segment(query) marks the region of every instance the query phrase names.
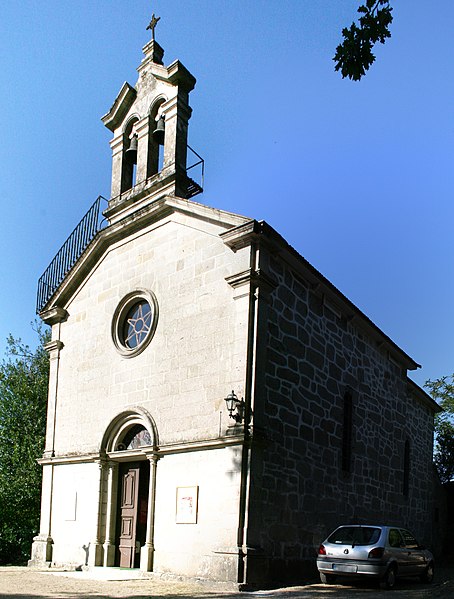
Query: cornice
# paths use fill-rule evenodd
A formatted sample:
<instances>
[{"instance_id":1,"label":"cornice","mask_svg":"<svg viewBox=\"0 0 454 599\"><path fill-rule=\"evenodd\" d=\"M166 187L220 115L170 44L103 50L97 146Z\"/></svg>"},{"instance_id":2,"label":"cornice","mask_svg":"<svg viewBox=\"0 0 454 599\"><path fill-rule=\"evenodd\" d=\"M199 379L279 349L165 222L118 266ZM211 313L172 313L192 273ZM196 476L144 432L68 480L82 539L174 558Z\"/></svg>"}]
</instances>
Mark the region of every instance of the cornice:
<instances>
[{"instance_id":1,"label":"cornice","mask_svg":"<svg viewBox=\"0 0 454 599\"><path fill-rule=\"evenodd\" d=\"M91 453L89 454L70 455L54 456L50 457L46 456L37 460L37 463L41 465L53 465L68 464L91 463L95 463L106 458L99 453Z\"/></svg>"},{"instance_id":2,"label":"cornice","mask_svg":"<svg viewBox=\"0 0 454 599\"><path fill-rule=\"evenodd\" d=\"M232 435L210 439L187 442L176 443L174 444L161 445L158 452L161 456L198 451L221 449L231 446L238 445L243 445L246 441L244 434L239 434L235 435Z\"/></svg>"},{"instance_id":3,"label":"cornice","mask_svg":"<svg viewBox=\"0 0 454 599\"><path fill-rule=\"evenodd\" d=\"M159 44L156 40L152 39L144 46L142 50L145 56L140 66L136 69L140 72L141 67L145 63L151 62L157 65L163 65L164 50Z\"/></svg>"},{"instance_id":4,"label":"cornice","mask_svg":"<svg viewBox=\"0 0 454 599\"><path fill-rule=\"evenodd\" d=\"M273 277L265 273L260 269L256 270L249 269L229 276L225 278L226 282L235 289L244 285L252 283L258 286L265 291L270 292L278 286L278 281Z\"/></svg>"},{"instance_id":5,"label":"cornice","mask_svg":"<svg viewBox=\"0 0 454 599\"><path fill-rule=\"evenodd\" d=\"M190 92L194 89L196 82L195 77L184 66L179 60L176 60L168 66L167 69L169 76L169 80L173 85L177 85L183 88L186 92Z\"/></svg>"},{"instance_id":6,"label":"cornice","mask_svg":"<svg viewBox=\"0 0 454 599\"><path fill-rule=\"evenodd\" d=\"M251 220L221 234L220 236L226 245L235 251L251 244L254 240L258 239L260 232L260 226L258 221L255 220Z\"/></svg>"},{"instance_id":7,"label":"cornice","mask_svg":"<svg viewBox=\"0 0 454 599\"><path fill-rule=\"evenodd\" d=\"M104 125L113 132L123 120L129 110L136 99L137 93L136 89L126 82L125 82L122 87L109 111L101 119Z\"/></svg>"},{"instance_id":8,"label":"cornice","mask_svg":"<svg viewBox=\"0 0 454 599\"><path fill-rule=\"evenodd\" d=\"M108 207L103 211L103 215L112 223L121 218L121 213L126 212L131 208L136 210L140 200L146 199L147 203L151 203L168 195L175 186L176 172L173 164L150 178L138 183L131 189L124 192L118 196L109 200Z\"/></svg>"},{"instance_id":9,"label":"cornice","mask_svg":"<svg viewBox=\"0 0 454 599\"><path fill-rule=\"evenodd\" d=\"M50 354L55 351L60 351L64 346L63 342L59 340L54 340L49 342L44 345L44 349Z\"/></svg>"},{"instance_id":10,"label":"cornice","mask_svg":"<svg viewBox=\"0 0 454 599\"><path fill-rule=\"evenodd\" d=\"M247 437L243 434L237 434L217 438L200 440L162 445L158 447L144 446L136 450L132 450L109 452L106 454L100 452L74 455L60 455L48 457L44 457L37 460L40 465L57 465L87 463L122 462L136 460L144 460L150 458L158 459L170 455L192 452L223 449L227 447L236 446L240 446L250 442L251 438Z\"/></svg>"},{"instance_id":11,"label":"cornice","mask_svg":"<svg viewBox=\"0 0 454 599\"><path fill-rule=\"evenodd\" d=\"M65 309L55 306L51 308L40 313L42 319L46 324L51 325L62 322L66 320L68 316L68 312Z\"/></svg>"}]
</instances>

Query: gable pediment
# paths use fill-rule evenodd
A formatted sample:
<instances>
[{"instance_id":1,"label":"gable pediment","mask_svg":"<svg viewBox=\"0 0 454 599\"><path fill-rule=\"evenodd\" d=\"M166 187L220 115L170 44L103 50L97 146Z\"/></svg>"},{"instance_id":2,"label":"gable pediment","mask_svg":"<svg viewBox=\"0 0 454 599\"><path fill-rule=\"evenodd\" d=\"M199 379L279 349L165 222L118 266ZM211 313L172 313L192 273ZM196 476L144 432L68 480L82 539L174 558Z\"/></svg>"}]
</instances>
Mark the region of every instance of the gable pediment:
<instances>
[{"instance_id":1,"label":"gable pediment","mask_svg":"<svg viewBox=\"0 0 454 599\"><path fill-rule=\"evenodd\" d=\"M122 87L108 113L104 115L101 119L105 126L110 130L114 132L122 122L135 100L137 95L136 89L126 82L125 82Z\"/></svg>"},{"instance_id":2,"label":"gable pediment","mask_svg":"<svg viewBox=\"0 0 454 599\"><path fill-rule=\"evenodd\" d=\"M53 308L66 306L73 296L84 282L89 278L99 262L112 245L135 234L151 225L170 218L175 218L179 215L198 221L201 229L214 225L220 234L229 229L240 226L249 221L247 217L209 207L192 201L170 196L166 196L150 203L142 209L99 231L72 268L68 272L62 282L40 312L40 316L47 322L47 315L52 313Z\"/></svg>"}]
</instances>

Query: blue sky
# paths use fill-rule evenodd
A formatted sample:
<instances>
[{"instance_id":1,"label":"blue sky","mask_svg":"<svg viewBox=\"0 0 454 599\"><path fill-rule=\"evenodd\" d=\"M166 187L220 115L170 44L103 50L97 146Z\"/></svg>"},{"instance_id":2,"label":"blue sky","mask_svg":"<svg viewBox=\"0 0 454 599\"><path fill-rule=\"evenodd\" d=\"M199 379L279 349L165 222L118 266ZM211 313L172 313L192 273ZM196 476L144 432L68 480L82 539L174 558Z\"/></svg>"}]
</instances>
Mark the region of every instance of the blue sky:
<instances>
[{"instance_id":1,"label":"blue sky","mask_svg":"<svg viewBox=\"0 0 454 599\"><path fill-rule=\"evenodd\" d=\"M361 83L344 80L334 71L332 59L342 28L354 19L360 0L172 0L23 0L0 5L1 130L0 169L1 234L0 239L0 351L9 332L34 345L30 323L34 318L37 279L96 197L110 195L110 133L101 122L125 80L135 85L143 46L151 37L146 28L153 11L162 17L155 36L164 49L166 65L178 57L198 80L190 99L193 110L188 141L206 160L205 194L196 198L206 204L267 221L424 368L410 375L419 383L454 371L453 199L454 97L454 1L442 0L430 4L422 0L402 0L395 5L391 39L377 49L377 61Z\"/></svg>"}]
</instances>

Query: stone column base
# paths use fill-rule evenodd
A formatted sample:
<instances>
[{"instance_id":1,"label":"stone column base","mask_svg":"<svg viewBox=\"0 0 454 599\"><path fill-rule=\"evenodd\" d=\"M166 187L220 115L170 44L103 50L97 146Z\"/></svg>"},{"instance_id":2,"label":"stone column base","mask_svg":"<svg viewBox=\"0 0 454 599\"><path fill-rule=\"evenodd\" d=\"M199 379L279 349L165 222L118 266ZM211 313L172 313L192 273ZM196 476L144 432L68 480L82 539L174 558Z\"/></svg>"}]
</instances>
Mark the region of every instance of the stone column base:
<instances>
[{"instance_id":1,"label":"stone column base","mask_svg":"<svg viewBox=\"0 0 454 599\"><path fill-rule=\"evenodd\" d=\"M149 545L145 545L141 547L140 556L140 570L145 572L149 572L153 571L154 546Z\"/></svg>"},{"instance_id":2,"label":"stone column base","mask_svg":"<svg viewBox=\"0 0 454 599\"><path fill-rule=\"evenodd\" d=\"M98 543L93 543L89 549L88 558L88 566L103 566L103 546Z\"/></svg>"},{"instance_id":3,"label":"stone column base","mask_svg":"<svg viewBox=\"0 0 454 599\"><path fill-rule=\"evenodd\" d=\"M41 534L33 538L32 550L31 553L31 558L28 562L28 567L49 565L52 561L53 540L50 536Z\"/></svg>"},{"instance_id":4,"label":"stone column base","mask_svg":"<svg viewBox=\"0 0 454 599\"><path fill-rule=\"evenodd\" d=\"M107 567L111 567L115 566L115 552L116 548L114 544L109 543L105 543L104 546L104 566Z\"/></svg>"}]
</instances>

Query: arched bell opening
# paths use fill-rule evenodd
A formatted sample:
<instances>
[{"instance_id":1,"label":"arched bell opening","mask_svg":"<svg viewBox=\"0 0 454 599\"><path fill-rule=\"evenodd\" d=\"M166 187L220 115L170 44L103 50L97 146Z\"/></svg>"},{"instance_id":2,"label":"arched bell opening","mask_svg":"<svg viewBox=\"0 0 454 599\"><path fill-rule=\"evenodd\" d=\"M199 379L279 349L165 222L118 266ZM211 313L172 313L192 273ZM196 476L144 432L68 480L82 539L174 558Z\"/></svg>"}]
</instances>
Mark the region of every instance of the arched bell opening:
<instances>
[{"instance_id":1,"label":"arched bell opening","mask_svg":"<svg viewBox=\"0 0 454 599\"><path fill-rule=\"evenodd\" d=\"M145 571L151 571L153 566L154 546L154 518L158 436L154 420L144 409L136 408L119 414L107 428L102 441L102 449L108 459L108 472L106 482L107 509L104 522L99 521L99 530L106 530L104 545L104 565L131 568L139 568Z\"/></svg>"},{"instance_id":2,"label":"arched bell opening","mask_svg":"<svg viewBox=\"0 0 454 599\"><path fill-rule=\"evenodd\" d=\"M164 155L165 133L165 116L162 111L162 106L165 101L165 98L159 98L153 105L150 111L149 116L148 152L147 161L147 178L151 177L161 171L163 167Z\"/></svg>"},{"instance_id":3,"label":"arched bell opening","mask_svg":"<svg viewBox=\"0 0 454 599\"><path fill-rule=\"evenodd\" d=\"M136 131L136 126L138 122L138 118L134 117L128 121L123 134L123 148L122 163L121 186L121 193L130 189L136 184L137 151L138 147L138 135Z\"/></svg>"}]
</instances>

